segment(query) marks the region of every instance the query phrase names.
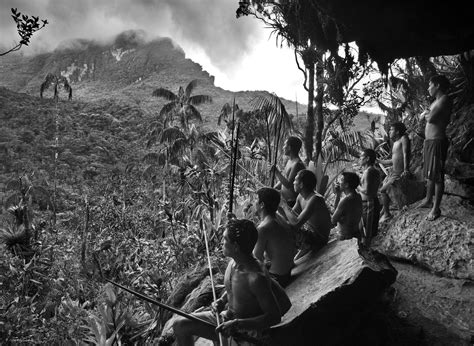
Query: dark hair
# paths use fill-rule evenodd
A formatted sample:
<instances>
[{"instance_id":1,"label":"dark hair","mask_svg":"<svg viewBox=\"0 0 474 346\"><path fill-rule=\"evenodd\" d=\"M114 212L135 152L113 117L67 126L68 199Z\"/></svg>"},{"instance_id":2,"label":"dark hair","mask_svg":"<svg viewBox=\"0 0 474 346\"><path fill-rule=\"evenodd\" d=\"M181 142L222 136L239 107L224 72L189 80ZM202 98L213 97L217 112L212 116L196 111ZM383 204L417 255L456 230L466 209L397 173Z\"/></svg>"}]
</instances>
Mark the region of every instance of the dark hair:
<instances>
[{"instance_id":1,"label":"dark hair","mask_svg":"<svg viewBox=\"0 0 474 346\"><path fill-rule=\"evenodd\" d=\"M407 131L405 124L401 122L394 122L389 126L394 128L396 132L398 132L400 136L402 136L406 134L406 129Z\"/></svg>"},{"instance_id":2,"label":"dark hair","mask_svg":"<svg viewBox=\"0 0 474 346\"><path fill-rule=\"evenodd\" d=\"M343 176L345 182L348 183L349 187L355 190L360 183L360 179L358 175L356 173L352 172L342 172L342 176Z\"/></svg>"},{"instance_id":3,"label":"dark hair","mask_svg":"<svg viewBox=\"0 0 474 346\"><path fill-rule=\"evenodd\" d=\"M450 88L451 84L447 77L443 75L434 75L428 80L434 84L438 85L440 90L444 92L445 92Z\"/></svg>"},{"instance_id":4,"label":"dark hair","mask_svg":"<svg viewBox=\"0 0 474 346\"><path fill-rule=\"evenodd\" d=\"M363 152L368 158L369 159L368 162L371 166L372 165L375 163L376 159L376 152L372 149L368 148L370 149L364 149Z\"/></svg>"},{"instance_id":5,"label":"dark hair","mask_svg":"<svg viewBox=\"0 0 474 346\"><path fill-rule=\"evenodd\" d=\"M298 154L302 146L302 142L299 138L294 136L291 136L287 138L287 142L290 147L291 147L291 151Z\"/></svg>"},{"instance_id":6,"label":"dark hair","mask_svg":"<svg viewBox=\"0 0 474 346\"><path fill-rule=\"evenodd\" d=\"M253 222L247 219L230 219L227 224L227 228L228 234L230 240L237 243L239 247L241 252L247 254L251 254L254 248L258 238L258 232Z\"/></svg>"},{"instance_id":7,"label":"dark hair","mask_svg":"<svg viewBox=\"0 0 474 346\"><path fill-rule=\"evenodd\" d=\"M315 175L312 171L305 169L298 171L298 175L303 185L306 190L311 190L311 191L315 189L317 183L317 179Z\"/></svg>"},{"instance_id":8,"label":"dark hair","mask_svg":"<svg viewBox=\"0 0 474 346\"><path fill-rule=\"evenodd\" d=\"M276 189L265 187L258 189L257 193L259 201L264 203L264 207L267 212L273 214L277 211L280 201L280 194Z\"/></svg>"}]
</instances>

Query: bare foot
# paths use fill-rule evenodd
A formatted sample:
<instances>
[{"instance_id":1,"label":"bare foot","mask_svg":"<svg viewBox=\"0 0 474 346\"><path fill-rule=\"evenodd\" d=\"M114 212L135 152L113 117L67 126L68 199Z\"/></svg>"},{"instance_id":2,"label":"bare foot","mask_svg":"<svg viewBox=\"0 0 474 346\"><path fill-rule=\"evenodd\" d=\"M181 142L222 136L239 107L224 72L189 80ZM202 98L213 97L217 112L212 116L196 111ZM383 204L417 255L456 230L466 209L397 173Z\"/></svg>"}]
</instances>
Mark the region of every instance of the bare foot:
<instances>
[{"instance_id":1,"label":"bare foot","mask_svg":"<svg viewBox=\"0 0 474 346\"><path fill-rule=\"evenodd\" d=\"M381 222L382 223L387 221L393 217L393 215L388 213L384 213L379 220L379 222Z\"/></svg>"},{"instance_id":2,"label":"bare foot","mask_svg":"<svg viewBox=\"0 0 474 346\"><path fill-rule=\"evenodd\" d=\"M417 208L432 208L433 206L433 202L431 201L424 200L415 207Z\"/></svg>"},{"instance_id":3,"label":"bare foot","mask_svg":"<svg viewBox=\"0 0 474 346\"><path fill-rule=\"evenodd\" d=\"M441 215L441 210L439 209L435 209L437 210L431 210L429 214L427 215L426 220L428 221L432 221L436 219Z\"/></svg>"}]
</instances>

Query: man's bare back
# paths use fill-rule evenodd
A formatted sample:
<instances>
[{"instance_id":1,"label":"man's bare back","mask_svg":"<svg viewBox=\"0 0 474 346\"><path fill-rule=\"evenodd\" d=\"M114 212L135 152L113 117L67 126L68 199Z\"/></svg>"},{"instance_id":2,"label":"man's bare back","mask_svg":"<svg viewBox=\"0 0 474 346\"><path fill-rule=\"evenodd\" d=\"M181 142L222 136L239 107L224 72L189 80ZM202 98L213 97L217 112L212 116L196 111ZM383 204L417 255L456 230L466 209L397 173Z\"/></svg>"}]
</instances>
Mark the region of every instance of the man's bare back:
<instances>
[{"instance_id":1,"label":"man's bare back","mask_svg":"<svg viewBox=\"0 0 474 346\"><path fill-rule=\"evenodd\" d=\"M293 210L301 209L303 211L299 214L309 214L309 217L306 222L310 227L314 229L319 231L323 237L327 237L331 228L330 217L329 211L327 207L323 196L319 194L313 193L305 198L301 195L298 196L297 202Z\"/></svg>"},{"instance_id":2,"label":"man's bare back","mask_svg":"<svg viewBox=\"0 0 474 346\"><path fill-rule=\"evenodd\" d=\"M283 224L283 220L278 220L277 217L266 217L257 228L259 233L259 237L255 248L254 253L259 259L263 251L266 257L271 263L269 270L270 273L281 275L288 274L293 266L293 259L296 252L296 247L293 235L290 228L285 224Z\"/></svg>"},{"instance_id":3,"label":"man's bare back","mask_svg":"<svg viewBox=\"0 0 474 346\"><path fill-rule=\"evenodd\" d=\"M296 175L300 170L305 168L304 164L301 159L298 157L293 159L290 158L286 164L284 171L284 175L290 184L293 185L293 182ZM294 190L292 186L289 189L282 184L281 189L282 198L286 201L295 201L297 197L297 193Z\"/></svg>"},{"instance_id":4,"label":"man's bare back","mask_svg":"<svg viewBox=\"0 0 474 346\"><path fill-rule=\"evenodd\" d=\"M392 156L393 174L400 175L405 171L403 151L404 141L405 143L409 140L408 139L406 135L404 135L393 143L392 152Z\"/></svg>"},{"instance_id":5,"label":"man's bare back","mask_svg":"<svg viewBox=\"0 0 474 346\"><path fill-rule=\"evenodd\" d=\"M359 224L361 219L362 213L362 200L359 194L355 192L345 196L339 203L338 207L334 213L333 220L337 222L338 228L340 233L345 239L350 238L354 235L358 235L359 231Z\"/></svg>"}]
</instances>

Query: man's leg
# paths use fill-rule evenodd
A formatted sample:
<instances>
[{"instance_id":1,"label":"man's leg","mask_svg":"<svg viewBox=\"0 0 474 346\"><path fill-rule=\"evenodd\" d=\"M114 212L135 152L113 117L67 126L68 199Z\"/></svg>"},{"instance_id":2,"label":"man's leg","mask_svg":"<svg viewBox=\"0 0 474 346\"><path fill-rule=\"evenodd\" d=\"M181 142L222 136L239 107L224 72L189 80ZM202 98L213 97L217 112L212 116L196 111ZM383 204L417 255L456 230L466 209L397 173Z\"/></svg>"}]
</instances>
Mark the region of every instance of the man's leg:
<instances>
[{"instance_id":1,"label":"man's leg","mask_svg":"<svg viewBox=\"0 0 474 346\"><path fill-rule=\"evenodd\" d=\"M382 222L392 217L389 208L390 203L390 199L388 195L388 189L389 189L391 185L390 183L385 183L380 190L382 202L382 218L379 220L382 221Z\"/></svg>"},{"instance_id":2,"label":"man's leg","mask_svg":"<svg viewBox=\"0 0 474 346\"><path fill-rule=\"evenodd\" d=\"M428 179L427 180L427 190L426 195L422 202L419 204L418 204L417 208L429 208L433 207L433 196L435 192L435 184L432 180Z\"/></svg>"},{"instance_id":3,"label":"man's leg","mask_svg":"<svg viewBox=\"0 0 474 346\"><path fill-rule=\"evenodd\" d=\"M434 203L432 209L428 215L427 220L431 221L436 219L437 218L441 215L440 205L441 201L444 191L444 179L443 179L439 182L437 182L433 185L435 185L435 198Z\"/></svg>"},{"instance_id":4,"label":"man's leg","mask_svg":"<svg viewBox=\"0 0 474 346\"><path fill-rule=\"evenodd\" d=\"M179 346L188 346L194 345L194 337L197 336L205 338L214 341L218 340L218 336L215 331L215 329L203 323L191 320L184 317L178 317L173 324L173 329ZM208 320L209 313L212 317L213 313L211 312L204 312L202 313L196 313L195 316Z\"/></svg>"}]
</instances>

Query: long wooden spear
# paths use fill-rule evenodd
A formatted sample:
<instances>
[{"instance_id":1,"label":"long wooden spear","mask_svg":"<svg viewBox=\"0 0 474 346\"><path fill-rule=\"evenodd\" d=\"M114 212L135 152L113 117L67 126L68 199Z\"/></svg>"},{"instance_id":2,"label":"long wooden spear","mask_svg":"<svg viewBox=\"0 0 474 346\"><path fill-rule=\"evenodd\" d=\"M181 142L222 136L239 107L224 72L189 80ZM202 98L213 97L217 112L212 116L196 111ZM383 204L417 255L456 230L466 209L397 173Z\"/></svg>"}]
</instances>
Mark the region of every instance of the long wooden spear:
<instances>
[{"instance_id":1,"label":"long wooden spear","mask_svg":"<svg viewBox=\"0 0 474 346\"><path fill-rule=\"evenodd\" d=\"M233 203L232 204L233 196L233 162L234 162L233 158L233 154L234 150L233 151L234 144L235 122L235 96L233 100L232 111L232 123L231 121L232 126L231 143L230 147L231 147L230 153L229 178L229 182L228 186L229 190L229 208L228 206L229 213L232 213Z\"/></svg>"},{"instance_id":2,"label":"long wooden spear","mask_svg":"<svg viewBox=\"0 0 474 346\"><path fill-rule=\"evenodd\" d=\"M237 127L235 139L235 144L233 150L234 152L232 157L233 161L231 166L232 170L231 175L231 183L229 195L229 213L233 212L234 191L235 183L236 172L238 153L239 136L240 128L240 122L237 122Z\"/></svg>"},{"instance_id":3,"label":"long wooden spear","mask_svg":"<svg viewBox=\"0 0 474 346\"><path fill-rule=\"evenodd\" d=\"M275 148L274 163L273 163L276 167L278 154L279 143L282 125L283 120L283 116L284 115L280 114L279 124L278 127L278 131L274 131L276 132L276 143ZM275 175L275 170L272 170L271 183L271 187L275 186L274 185ZM277 130L276 126L275 125L275 130Z\"/></svg>"},{"instance_id":4,"label":"long wooden spear","mask_svg":"<svg viewBox=\"0 0 474 346\"><path fill-rule=\"evenodd\" d=\"M208 321L202 319L191 314L185 312L163 303L148 297L136 291L126 287L113 281L109 279L105 278L105 280L118 287L132 294L141 299L158 306L191 320L203 323L215 329L216 325Z\"/></svg>"},{"instance_id":5,"label":"long wooden spear","mask_svg":"<svg viewBox=\"0 0 474 346\"><path fill-rule=\"evenodd\" d=\"M203 233L206 250L206 252L208 263L209 272L214 304L217 300L217 297L215 289L213 276L212 269L212 265L210 256L209 245L207 237L206 229L203 227L201 229ZM218 311L216 309L215 314L216 320L218 327L220 324L220 316ZM224 346L224 342L222 333L219 333L219 344L220 346Z\"/></svg>"},{"instance_id":6,"label":"long wooden spear","mask_svg":"<svg viewBox=\"0 0 474 346\"><path fill-rule=\"evenodd\" d=\"M214 328L218 327L216 325L191 314L189 314L183 311L148 297L134 290L124 286L106 278L103 279L118 287L124 290L141 299L165 309L184 317L197 322L203 323L208 326ZM263 345L262 341L249 335L239 332L233 332L232 334L235 338L252 343L256 345Z\"/></svg>"}]
</instances>

